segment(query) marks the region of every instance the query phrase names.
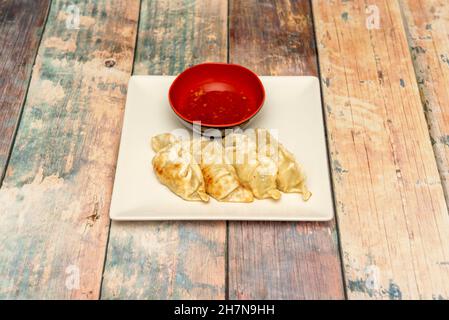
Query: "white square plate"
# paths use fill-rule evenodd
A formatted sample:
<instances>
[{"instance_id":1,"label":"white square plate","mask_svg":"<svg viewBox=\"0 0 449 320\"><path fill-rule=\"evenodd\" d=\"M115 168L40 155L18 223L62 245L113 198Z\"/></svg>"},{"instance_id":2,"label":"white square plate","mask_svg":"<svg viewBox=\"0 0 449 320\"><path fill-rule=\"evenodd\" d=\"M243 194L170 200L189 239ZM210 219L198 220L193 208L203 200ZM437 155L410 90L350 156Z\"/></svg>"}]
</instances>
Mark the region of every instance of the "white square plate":
<instances>
[{"instance_id":1,"label":"white square plate","mask_svg":"<svg viewBox=\"0 0 449 320\"><path fill-rule=\"evenodd\" d=\"M281 200L256 200L252 203L226 203L218 202L213 199L208 203L184 201L159 182L153 172L151 163L154 153L150 147L151 136L183 127L169 107L168 90L175 76L133 76L129 82L123 129L110 211L110 217L114 220L254 220L277 221L323 221L332 219L334 210L331 189L320 92L319 80L315 77L261 77L266 93L266 101L258 116L249 124L253 128L261 128L278 129L279 140L294 154L305 170L309 189L313 194L309 202L304 202L299 194L283 194Z\"/></svg>"}]
</instances>

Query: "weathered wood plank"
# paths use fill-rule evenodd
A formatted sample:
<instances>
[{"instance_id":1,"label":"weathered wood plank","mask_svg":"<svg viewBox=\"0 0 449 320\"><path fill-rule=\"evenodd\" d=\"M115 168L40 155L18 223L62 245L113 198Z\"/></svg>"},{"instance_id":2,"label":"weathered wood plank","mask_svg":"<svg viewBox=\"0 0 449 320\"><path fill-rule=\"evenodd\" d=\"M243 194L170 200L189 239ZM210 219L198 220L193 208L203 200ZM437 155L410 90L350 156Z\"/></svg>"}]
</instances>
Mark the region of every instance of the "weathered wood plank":
<instances>
[{"instance_id":1,"label":"weathered wood plank","mask_svg":"<svg viewBox=\"0 0 449 320\"><path fill-rule=\"evenodd\" d=\"M229 222L229 299L344 299L344 292L335 221L328 223L273 223ZM317 75L317 64L310 5L308 1L282 0L245 1L235 0L230 2L230 61L242 64L262 75Z\"/></svg>"},{"instance_id":2,"label":"weathered wood plank","mask_svg":"<svg viewBox=\"0 0 449 320\"><path fill-rule=\"evenodd\" d=\"M400 3L403 10L404 22L420 91L427 120L429 125L433 148L435 153L447 203L449 203L449 91L448 87L449 81L449 2L442 0L432 0L428 1L418 0L401 0Z\"/></svg>"},{"instance_id":3,"label":"weathered wood plank","mask_svg":"<svg viewBox=\"0 0 449 320\"><path fill-rule=\"evenodd\" d=\"M225 295L225 278L226 226L225 222L163 222L137 223L118 223L112 222L102 289L102 298L107 299L127 298L140 299L223 299ZM206 61L226 61L227 49L227 2L220 0L187 0L183 1L153 0L144 0L142 4L136 57L134 70L136 74L177 74L190 65Z\"/></svg>"},{"instance_id":4,"label":"weathered wood plank","mask_svg":"<svg viewBox=\"0 0 449 320\"><path fill-rule=\"evenodd\" d=\"M321 73L324 85L324 96L337 204L337 211L346 283L349 298L409 299L414 298L449 298L449 217L419 94L398 1L384 0L372 0L367 11L365 1L332 1L318 0L312 2L315 22ZM366 20L376 22L376 12L380 16L378 28L367 28Z\"/></svg>"},{"instance_id":5,"label":"weathered wood plank","mask_svg":"<svg viewBox=\"0 0 449 320\"><path fill-rule=\"evenodd\" d=\"M139 9L139 1L110 0L100 1L78 1L54 0L51 6L48 20L36 60L20 126L3 185L0 193L0 298L98 298L99 294L109 223L108 212L128 78L131 73ZM115 63L104 63L109 59L113 59Z\"/></svg>"},{"instance_id":6,"label":"weathered wood plank","mask_svg":"<svg viewBox=\"0 0 449 320\"><path fill-rule=\"evenodd\" d=\"M36 54L38 45L41 38L43 27L48 12L50 1L46 0L36 2L31 0L9 0L0 2L0 118L0 186L6 164L12 145L14 135L19 121L20 115L31 74L33 64Z\"/></svg>"}]
</instances>

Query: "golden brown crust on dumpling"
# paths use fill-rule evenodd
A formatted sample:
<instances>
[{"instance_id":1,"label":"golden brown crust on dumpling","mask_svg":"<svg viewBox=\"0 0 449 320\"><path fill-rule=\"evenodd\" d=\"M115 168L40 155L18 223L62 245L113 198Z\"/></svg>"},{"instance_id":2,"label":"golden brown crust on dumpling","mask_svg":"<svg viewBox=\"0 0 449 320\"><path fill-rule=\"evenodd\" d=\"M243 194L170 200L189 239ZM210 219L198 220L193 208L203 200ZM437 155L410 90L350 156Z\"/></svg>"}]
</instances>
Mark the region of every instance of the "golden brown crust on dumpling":
<instances>
[{"instance_id":1,"label":"golden brown crust on dumpling","mask_svg":"<svg viewBox=\"0 0 449 320\"><path fill-rule=\"evenodd\" d=\"M202 166L202 171L206 184L206 192L213 197L218 200L222 200L237 188L241 185L240 184L233 173L228 166L221 164L213 165Z\"/></svg>"},{"instance_id":2,"label":"golden brown crust on dumpling","mask_svg":"<svg viewBox=\"0 0 449 320\"><path fill-rule=\"evenodd\" d=\"M218 200L224 202L252 202L254 199L251 193L242 186L239 181L236 173L234 167L226 162L224 151L220 143L204 141L202 144L202 155L201 168L206 184L206 191L209 195Z\"/></svg>"},{"instance_id":3,"label":"golden brown crust on dumpling","mask_svg":"<svg viewBox=\"0 0 449 320\"><path fill-rule=\"evenodd\" d=\"M180 143L175 143L160 150L154 157L152 162L155 174L160 182L168 187L173 192L185 200L194 201L201 201L208 202L210 197L206 193L204 180L199 165L195 163L189 153L184 149Z\"/></svg>"}]
</instances>

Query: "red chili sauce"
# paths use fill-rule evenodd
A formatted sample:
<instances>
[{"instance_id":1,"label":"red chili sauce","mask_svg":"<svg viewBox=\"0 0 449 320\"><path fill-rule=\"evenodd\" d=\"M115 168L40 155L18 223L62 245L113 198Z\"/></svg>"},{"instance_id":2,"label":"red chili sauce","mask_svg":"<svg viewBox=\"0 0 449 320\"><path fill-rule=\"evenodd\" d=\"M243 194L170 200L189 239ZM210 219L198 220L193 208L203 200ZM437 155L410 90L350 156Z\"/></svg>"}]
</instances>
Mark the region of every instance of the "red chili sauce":
<instances>
[{"instance_id":1,"label":"red chili sauce","mask_svg":"<svg viewBox=\"0 0 449 320\"><path fill-rule=\"evenodd\" d=\"M225 91L205 91L201 89L195 91L191 90L189 95L186 100L181 111L186 118L191 121L200 121L204 124L216 125L233 124L242 120L250 116L255 110L255 106L243 92Z\"/></svg>"}]
</instances>

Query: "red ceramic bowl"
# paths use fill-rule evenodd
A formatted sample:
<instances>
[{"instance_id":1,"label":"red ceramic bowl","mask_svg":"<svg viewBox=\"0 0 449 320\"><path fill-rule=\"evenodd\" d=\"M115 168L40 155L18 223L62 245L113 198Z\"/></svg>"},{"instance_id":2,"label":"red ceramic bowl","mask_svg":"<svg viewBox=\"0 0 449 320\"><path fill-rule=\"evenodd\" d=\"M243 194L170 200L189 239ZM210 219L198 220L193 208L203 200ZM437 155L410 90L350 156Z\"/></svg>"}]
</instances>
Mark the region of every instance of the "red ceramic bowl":
<instances>
[{"instance_id":1,"label":"red ceramic bowl","mask_svg":"<svg viewBox=\"0 0 449 320\"><path fill-rule=\"evenodd\" d=\"M214 63L204 63L188 68L177 77L172 84L169 91L169 99L172 109L183 123L191 128L194 121L201 121L202 128L217 128L221 130L238 126L243 128L259 112L263 105L265 97L265 90L258 76L247 68L236 64Z\"/></svg>"}]
</instances>

